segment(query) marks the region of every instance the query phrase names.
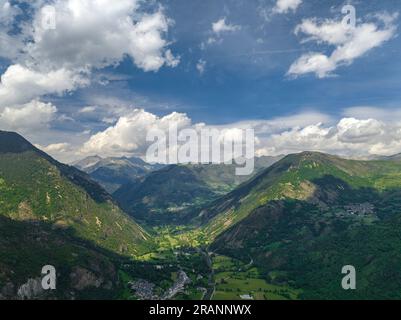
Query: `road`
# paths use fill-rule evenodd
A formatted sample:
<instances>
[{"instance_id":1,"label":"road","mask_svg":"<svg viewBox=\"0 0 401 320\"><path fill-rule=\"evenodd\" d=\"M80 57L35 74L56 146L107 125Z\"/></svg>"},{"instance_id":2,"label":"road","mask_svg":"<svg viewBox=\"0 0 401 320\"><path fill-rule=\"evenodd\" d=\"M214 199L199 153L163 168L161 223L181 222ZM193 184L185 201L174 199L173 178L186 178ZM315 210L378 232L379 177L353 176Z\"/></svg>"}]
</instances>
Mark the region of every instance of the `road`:
<instances>
[{"instance_id":1,"label":"road","mask_svg":"<svg viewBox=\"0 0 401 320\"><path fill-rule=\"evenodd\" d=\"M206 292L204 295L202 300L212 300L213 296L215 292L215 285L214 272L212 264L212 259L211 261L210 254L212 254L208 252L207 249L204 249L200 251L203 255L208 266L210 271L209 273L208 280L208 287Z\"/></svg>"}]
</instances>

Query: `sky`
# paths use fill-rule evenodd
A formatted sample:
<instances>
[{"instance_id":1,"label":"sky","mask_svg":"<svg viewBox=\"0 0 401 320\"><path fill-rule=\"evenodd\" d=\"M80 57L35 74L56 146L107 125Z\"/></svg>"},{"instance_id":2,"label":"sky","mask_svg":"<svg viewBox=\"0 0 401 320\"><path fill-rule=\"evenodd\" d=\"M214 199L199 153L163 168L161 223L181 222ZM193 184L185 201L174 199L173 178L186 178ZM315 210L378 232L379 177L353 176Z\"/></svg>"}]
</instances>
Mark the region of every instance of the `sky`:
<instances>
[{"instance_id":1,"label":"sky","mask_svg":"<svg viewBox=\"0 0 401 320\"><path fill-rule=\"evenodd\" d=\"M50 1L0 0L0 129L18 132L60 161L69 162L94 154L102 156L144 155L147 145L145 132L151 128L164 128L170 123L178 123L180 128L203 126L221 128L254 128L256 135L256 155L275 155L310 150L355 157L401 153L401 42L399 36L401 0L351 0L347 1L295 0L147 0L56 0ZM354 13L356 23L347 20Z\"/></svg>"}]
</instances>

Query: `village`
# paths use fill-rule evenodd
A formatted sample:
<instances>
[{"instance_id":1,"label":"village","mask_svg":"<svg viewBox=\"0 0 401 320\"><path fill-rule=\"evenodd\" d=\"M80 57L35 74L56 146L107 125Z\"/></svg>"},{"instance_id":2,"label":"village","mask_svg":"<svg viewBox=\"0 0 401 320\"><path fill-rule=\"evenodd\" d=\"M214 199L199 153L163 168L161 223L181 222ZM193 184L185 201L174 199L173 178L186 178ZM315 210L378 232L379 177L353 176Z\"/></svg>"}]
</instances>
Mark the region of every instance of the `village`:
<instances>
[{"instance_id":1,"label":"village","mask_svg":"<svg viewBox=\"0 0 401 320\"><path fill-rule=\"evenodd\" d=\"M155 284L145 280L141 279L137 281L130 283L131 288L135 293L136 296L141 300L169 300L175 297L179 293L184 292L185 286L191 282L191 281L187 275L184 271L180 270L177 275L177 279L174 283L163 295L159 296L154 293Z\"/></svg>"}]
</instances>

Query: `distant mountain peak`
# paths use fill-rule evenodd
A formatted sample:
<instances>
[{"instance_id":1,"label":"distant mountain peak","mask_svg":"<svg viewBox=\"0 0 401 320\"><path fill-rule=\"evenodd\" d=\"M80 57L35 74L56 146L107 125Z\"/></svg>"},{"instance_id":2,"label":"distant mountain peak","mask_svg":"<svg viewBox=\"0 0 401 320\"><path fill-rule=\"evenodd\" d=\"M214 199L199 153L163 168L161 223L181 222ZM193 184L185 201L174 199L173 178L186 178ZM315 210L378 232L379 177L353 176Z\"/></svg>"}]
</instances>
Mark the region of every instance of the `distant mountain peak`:
<instances>
[{"instance_id":1,"label":"distant mountain peak","mask_svg":"<svg viewBox=\"0 0 401 320\"><path fill-rule=\"evenodd\" d=\"M329 158L336 157L336 156L321 152L315 151L304 151L302 152L297 154L293 154L293 155L298 156L304 158L319 158L317 159L324 158Z\"/></svg>"},{"instance_id":2,"label":"distant mountain peak","mask_svg":"<svg viewBox=\"0 0 401 320\"><path fill-rule=\"evenodd\" d=\"M82 170L91 167L95 165L102 160L103 160L103 158L97 155L92 155L94 156L89 156L81 160L75 161L77 162L72 163L72 165Z\"/></svg>"},{"instance_id":3,"label":"distant mountain peak","mask_svg":"<svg viewBox=\"0 0 401 320\"><path fill-rule=\"evenodd\" d=\"M148 165L150 164L146 162L142 159L138 157L130 157L126 159L129 160L132 164L136 165L145 166L143 165Z\"/></svg>"},{"instance_id":4,"label":"distant mountain peak","mask_svg":"<svg viewBox=\"0 0 401 320\"><path fill-rule=\"evenodd\" d=\"M290 154L283 158L283 160L288 161L290 161L296 163L307 161L324 162L324 163L331 162L341 159L340 157L333 155L320 152L310 151L305 151L300 153Z\"/></svg>"},{"instance_id":5,"label":"distant mountain peak","mask_svg":"<svg viewBox=\"0 0 401 320\"><path fill-rule=\"evenodd\" d=\"M132 183L136 183L150 172L161 169L164 165L153 164L149 164L140 158L136 157L103 157L95 155L83 159L72 164L74 166L90 175L93 179L104 187L111 194L124 185Z\"/></svg>"}]
</instances>

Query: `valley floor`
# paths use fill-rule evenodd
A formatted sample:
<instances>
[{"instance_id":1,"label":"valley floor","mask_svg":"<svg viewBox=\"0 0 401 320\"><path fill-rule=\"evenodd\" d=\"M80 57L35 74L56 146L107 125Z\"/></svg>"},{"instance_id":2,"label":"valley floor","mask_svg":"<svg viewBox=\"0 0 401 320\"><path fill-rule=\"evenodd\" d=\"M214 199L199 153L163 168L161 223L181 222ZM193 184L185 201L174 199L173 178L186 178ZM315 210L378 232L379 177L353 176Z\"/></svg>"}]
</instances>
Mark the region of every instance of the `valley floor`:
<instances>
[{"instance_id":1,"label":"valley floor","mask_svg":"<svg viewBox=\"0 0 401 320\"><path fill-rule=\"evenodd\" d=\"M123 275L126 289L121 298L126 299L143 299L147 300L172 299L201 300L280 300L297 299L301 291L292 288L285 284L266 282L266 276L253 264L253 260L247 261L242 261L208 251L206 242L202 241L202 234L197 230L192 231L187 227L159 227L154 230L158 250L140 257L141 263L135 263L131 266L126 265L124 270L120 270ZM146 269L145 273L140 271Z\"/></svg>"}]
</instances>

